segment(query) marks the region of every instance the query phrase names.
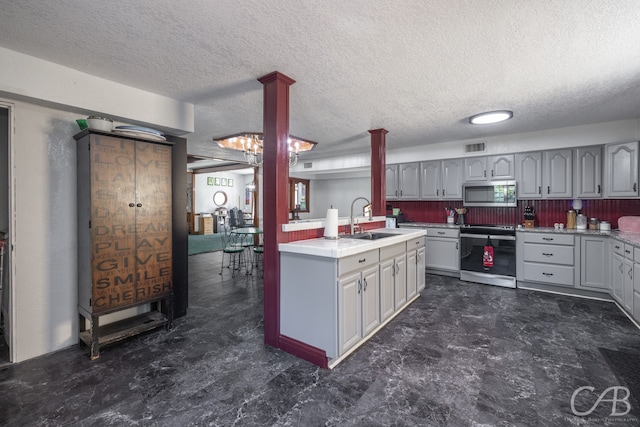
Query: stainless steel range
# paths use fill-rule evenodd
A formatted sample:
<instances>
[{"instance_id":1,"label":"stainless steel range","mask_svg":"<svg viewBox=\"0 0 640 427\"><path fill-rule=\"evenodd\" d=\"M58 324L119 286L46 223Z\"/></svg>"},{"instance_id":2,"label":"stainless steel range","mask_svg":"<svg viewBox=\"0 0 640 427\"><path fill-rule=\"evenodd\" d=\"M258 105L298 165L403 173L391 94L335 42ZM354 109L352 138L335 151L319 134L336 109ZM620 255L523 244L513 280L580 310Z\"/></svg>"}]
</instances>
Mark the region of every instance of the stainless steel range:
<instances>
[{"instance_id":1,"label":"stainless steel range","mask_svg":"<svg viewBox=\"0 0 640 427\"><path fill-rule=\"evenodd\" d=\"M463 225L460 229L460 240L461 244L460 253L461 259L460 266L461 270L460 275L461 280L514 288L516 287L516 232L514 226L494 225Z\"/></svg>"}]
</instances>

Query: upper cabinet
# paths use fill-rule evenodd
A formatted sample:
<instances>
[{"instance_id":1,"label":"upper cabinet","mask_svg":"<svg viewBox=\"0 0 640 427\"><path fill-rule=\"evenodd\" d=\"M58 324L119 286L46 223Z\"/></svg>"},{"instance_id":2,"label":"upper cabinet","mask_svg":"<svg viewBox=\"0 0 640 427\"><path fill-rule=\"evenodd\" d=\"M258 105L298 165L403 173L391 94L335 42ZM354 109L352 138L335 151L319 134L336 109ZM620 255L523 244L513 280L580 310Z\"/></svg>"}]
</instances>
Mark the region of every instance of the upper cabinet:
<instances>
[{"instance_id":1,"label":"upper cabinet","mask_svg":"<svg viewBox=\"0 0 640 427\"><path fill-rule=\"evenodd\" d=\"M450 159L446 160L429 161L420 163L420 200L442 200L444 199L455 200L462 199L463 163L461 159Z\"/></svg>"},{"instance_id":2,"label":"upper cabinet","mask_svg":"<svg viewBox=\"0 0 640 427\"><path fill-rule=\"evenodd\" d=\"M464 159L464 182L500 180L509 180L515 179L515 156L511 154L468 158Z\"/></svg>"},{"instance_id":3,"label":"upper cabinet","mask_svg":"<svg viewBox=\"0 0 640 427\"><path fill-rule=\"evenodd\" d=\"M521 153L516 154L516 167L517 193L519 199L534 199L573 198L572 159L572 149L564 149L541 152Z\"/></svg>"},{"instance_id":4,"label":"upper cabinet","mask_svg":"<svg viewBox=\"0 0 640 427\"><path fill-rule=\"evenodd\" d=\"M386 166L386 198L389 200L417 200L419 196L419 163L409 163L389 165Z\"/></svg>"},{"instance_id":5,"label":"upper cabinet","mask_svg":"<svg viewBox=\"0 0 640 427\"><path fill-rule=\"evenodd\" d=\"M609 198L634 197L638 197L638 165L639 143L635 140L634 142L610 144L605 146L604 170L605 174L604 178L605 190L604 195Z\"/></svg>"},{"instance_id":6,"label":"upper cabinet","mask_svg":"<svg viewBox=\"0 0 640 427\"><path fill-rule=\"evenodd\" d=\"M601 198L603 193L602 188L602 146L593 146L591 147L580 147L575 150L574 197L582 199L587 198Z\"/></svg>"}]
</instances>

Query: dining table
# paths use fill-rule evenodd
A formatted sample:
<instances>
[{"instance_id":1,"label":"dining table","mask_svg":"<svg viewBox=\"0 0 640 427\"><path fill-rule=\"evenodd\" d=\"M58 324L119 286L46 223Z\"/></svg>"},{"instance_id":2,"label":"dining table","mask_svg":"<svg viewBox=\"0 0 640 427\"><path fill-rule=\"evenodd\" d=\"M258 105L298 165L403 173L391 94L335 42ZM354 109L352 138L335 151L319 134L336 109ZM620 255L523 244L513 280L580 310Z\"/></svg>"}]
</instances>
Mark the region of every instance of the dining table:
<instances>
[{"instance_id":1,"label":"dining table","mask_svg":"<svg viewBox=\"0 0 640 427\"><path fill-rule=\"evenodd\" d=\"M254 246L256 246L255 237L263 233L261 229L256 227L243 227L239 228L231 229L231 233L237 235L238 239L237 243L241 243L245 251L244 255L245 261L245 270L247 275L251 274L254 266L253 257L251 257L251 269L249 269L248 264L248 260L253 250Z\"/></svg>"}]
</instances>

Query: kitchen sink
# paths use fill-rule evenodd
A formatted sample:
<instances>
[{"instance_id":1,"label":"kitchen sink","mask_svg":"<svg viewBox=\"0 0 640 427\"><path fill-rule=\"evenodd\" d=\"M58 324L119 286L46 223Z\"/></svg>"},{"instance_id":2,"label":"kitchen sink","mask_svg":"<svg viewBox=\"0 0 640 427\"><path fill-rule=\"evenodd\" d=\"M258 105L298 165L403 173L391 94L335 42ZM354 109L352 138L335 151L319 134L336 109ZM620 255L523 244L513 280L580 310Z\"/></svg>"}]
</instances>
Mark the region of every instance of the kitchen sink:
<instances>
[{"instance_id":1,"label":"kitchen sink","mask_svg":"<svg viewBox=\"0 0 640 427\"><path fill-rule=\"evenodd\" d=\"M389 237L397 236L398 234L394 233L372 232L357 233L359 234L340 236L344 238L367 240L376 240Z\"/></svg>"}]
</instances>

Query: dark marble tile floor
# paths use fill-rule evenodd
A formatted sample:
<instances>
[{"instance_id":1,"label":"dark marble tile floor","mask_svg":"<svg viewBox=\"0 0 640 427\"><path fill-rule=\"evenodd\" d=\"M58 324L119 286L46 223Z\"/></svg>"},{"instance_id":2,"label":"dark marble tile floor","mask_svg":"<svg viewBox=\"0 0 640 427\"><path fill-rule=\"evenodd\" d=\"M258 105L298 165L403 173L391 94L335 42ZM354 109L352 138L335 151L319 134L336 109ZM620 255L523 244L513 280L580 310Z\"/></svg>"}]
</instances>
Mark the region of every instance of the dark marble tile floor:
<instances>
[{"instance_id":1,"label":"dark marble tile floor","mask_svg":"<svg viewBox=\"0 0 640 427\"><path fill-rule=\"evenodd\" d=\"M262 285L260 275L220 276L220 252L190 256L190 305L187 316L176 320L172 331L158 330L102 350L100 359L90 362L86 349L75 346L49 355L0 369L0 425L5 426L234 426L604 426L639 426L637 396L630 396L631 412L624 416L611 416L611 402L602 401L589 416L573 416L570 397L579 386L594 386L594 393L586 391L576 396L575 409L586 412L608 386L625 386L638 391L637 375L629 375L640 355L640 332L613 303L474 284L430 274L421 297L357 352L333 370L324 370L263 344L262 323ZM618 403L618 412L624 412L624 403Z\"/></svg>"}]
</instances>

